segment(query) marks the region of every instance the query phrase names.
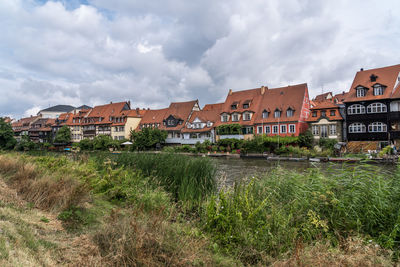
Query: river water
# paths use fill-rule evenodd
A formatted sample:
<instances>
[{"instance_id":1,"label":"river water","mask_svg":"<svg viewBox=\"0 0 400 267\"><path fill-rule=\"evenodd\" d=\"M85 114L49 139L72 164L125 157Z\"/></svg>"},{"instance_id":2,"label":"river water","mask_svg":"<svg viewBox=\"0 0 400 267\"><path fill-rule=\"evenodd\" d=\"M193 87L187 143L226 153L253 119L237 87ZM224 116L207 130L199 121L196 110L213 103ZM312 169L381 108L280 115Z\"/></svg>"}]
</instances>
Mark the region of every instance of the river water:
<instances>
[{"instance_id":1,"label":"river water","mask_svg":"<svg viewBox=\"0 0 400 267\"><path fill-rule=\"evenodd\" d=\"M233 158L213 158L213 160L216 164L217 168L217 176L222 184L229 186L238 181L255 176L261 176L266 174L273 169L279 166L282 168L299 172L303 172L310 168L318 168L324 172L335 171L340 171L344 168L353 168L357 166L360 167L359 163L355 163L351 164L347 163L326 163L320 162L298 161L269 161L265 159L259 159L251 158L253 159ZM389 177L397 170L397 166L393 164L373 164L371 167L371 171L378 172L385 172Z\"/></svg>"}]
</instances>

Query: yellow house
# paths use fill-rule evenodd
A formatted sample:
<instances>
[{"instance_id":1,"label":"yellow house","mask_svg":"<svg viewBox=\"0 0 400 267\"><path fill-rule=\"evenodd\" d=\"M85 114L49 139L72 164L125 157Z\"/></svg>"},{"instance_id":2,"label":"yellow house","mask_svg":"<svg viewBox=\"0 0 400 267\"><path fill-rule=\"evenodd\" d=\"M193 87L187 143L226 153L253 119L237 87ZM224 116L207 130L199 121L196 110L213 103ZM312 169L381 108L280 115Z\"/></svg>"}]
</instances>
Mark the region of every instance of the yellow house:
<instances>
[{"instance_id":1,"label":"yellow house","mask_svg":"<svg viewBox=\"0 0 400 267\"><path fill-rule=\"evenodd\" d=\"M111 137L115 140L120 140L129 139L131 131L136 129L138 126L143 116L147 110L143 109L141 110L137 108L138 109L133 109L126 112L125 116L122 118L121 122L118 121L113 123L111 127Z\"/></svg>"}]
</instances>

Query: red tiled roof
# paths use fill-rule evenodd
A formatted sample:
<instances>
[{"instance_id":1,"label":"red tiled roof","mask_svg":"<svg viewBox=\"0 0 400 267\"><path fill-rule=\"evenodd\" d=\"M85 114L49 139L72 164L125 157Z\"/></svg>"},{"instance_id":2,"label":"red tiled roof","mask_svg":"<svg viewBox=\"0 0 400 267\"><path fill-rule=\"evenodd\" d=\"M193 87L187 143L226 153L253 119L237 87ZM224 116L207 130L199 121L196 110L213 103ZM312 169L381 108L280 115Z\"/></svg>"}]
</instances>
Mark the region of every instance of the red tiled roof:
<instances>
[{"instance_id":1,"label":"red tiled roof","mask_svg":"<svg viewBox=\"0 0 400 267\"><path fill-rule=\"evenodd\" d=\"M192 101L182 102L177 102L171 103L169 107L164 109L154 110L147 110L142 119L139 126L146 124L159 124L159 129L172 131L181 130L185 125L193 109L196 104L199 105L197 100ZM184 122L174 127L165 127L164 122L171 114L175 119L180 119Z\"/></svg>"},{"instance_id":2,"label":"red tiled roof","mask_svg":"<svg viewBox=\"0 0 400 267\"><path fill-rule=\"evenodd\" d=\"M205 132L209 131L213 128L215 127L215 123L219 120L221 111L223 107L223 103L218 103L220 104L209 104L204 106L203 110L199 111L194 111L188 121L188 123L192 123L197 119L205 123L210 122L213 124L209 127L207 127L207 125L203 128L198 128L196 129L192 128L188 128L186 124L186 127L181 131L184 132Z\"/></svg>"},{"instance_id":3,"label":"red tiled roof","mask_svg":"<svg viewBox=\"0 0 400 267\"><path fill-rule=\"evenodd\" d=\"M347 96L345 97L344 102L364 101L369 100L387 99L391 97L400 72L400 64L398 65L390 66L381 68L377 68L368 70L358 71L356 74L351 87ZM373 95L373 85L380 84L386 86L383 95L379 95L377 96ZM356 89L358 86L362 86L368 89L364 97L356 97ZM370 76L373 75L377 76L376 81L371 81Z\"/></svg>"},{"instance_id":4,"label":"red tiled roof","mask_svg":"<svg viewBox=\"0 0 400 267\"><path fill-rule=\"evenodd\" d=\"M335 100L331 99L326 100L321 102L317 102L317 105L310 109L310 114L308 118L307 117L307 122L312 122L319 121L321 117L321 114L322 110L325 110L326 114L325 116L327 120L334 121L339 120L343 120L343 119L339 111L339 106L333 102ZM332 116L330 113L331 110L335 110L335 115ZM313 117L313 112L317 112L317 116Z\"/></svg>"},{"instance_id":5,"label":"red tiled roof","mask_svg":"<svg viewBox=\"0 0 400 267\"><path fill-rule=\"evenodd\" d=\"M328 93L321 94L316 96L313 100L314 101L321 102L327 99L333 98L332 97L332 92L326 92ZM329 97L331 98L328 98Z\"/></svg>"},{"instance_id":6,"label":"red tiled roof","mask_svg":"<svg viewBox=\"0 0 400 267\"><path fill-rule=\"evenodd\" d=\"M259 123L284 122L289 122L302 120L301 119L304 99L308 96L308 92L307 83L302 84L266 90L260 101L258 111L255 115L255 123ZM286 111L290 108L294 110L293 116L287 117ZM275 118L274 115L275 110L281 110L281 118ZM270 112L268 118L262 118L262 114L265 109Z\"/></svg>"},{"instance_id":7,"label":"red tiled roof","mask_svg":"<svg viewBox=\"0 0 400 267\"><path fill-rule=\"evenodd\" d=\"M85 117L86 118L91 119L90 121L86 123L85 122L82 124L89 125L95 124L100 125L109 124L113 124L113 121L110 120L110 117L126 117L129 111L130 111L130 107L128 102L119 102L117 103L111 103L109 104L96 106L91 109Z\"/></svg>"}]
</instances>

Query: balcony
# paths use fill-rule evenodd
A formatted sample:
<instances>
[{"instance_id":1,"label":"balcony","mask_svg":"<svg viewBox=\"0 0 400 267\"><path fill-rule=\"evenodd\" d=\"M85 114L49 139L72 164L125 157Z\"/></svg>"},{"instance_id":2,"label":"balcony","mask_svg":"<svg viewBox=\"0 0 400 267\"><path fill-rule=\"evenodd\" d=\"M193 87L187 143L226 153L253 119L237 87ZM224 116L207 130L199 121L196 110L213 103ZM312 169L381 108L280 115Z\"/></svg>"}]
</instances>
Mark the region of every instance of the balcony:
<instances>
[{"instance_id":1,"label":"balcony","mask_svg":"<svg viewBox=\"0 0 400 267\"><path fill-rule=\"evenodd\" d=\"M243 135L237 134L239 135L219 135L219 139L240 139L240 140L244 139L244 135Z\"/></svg>"}]
</instances>

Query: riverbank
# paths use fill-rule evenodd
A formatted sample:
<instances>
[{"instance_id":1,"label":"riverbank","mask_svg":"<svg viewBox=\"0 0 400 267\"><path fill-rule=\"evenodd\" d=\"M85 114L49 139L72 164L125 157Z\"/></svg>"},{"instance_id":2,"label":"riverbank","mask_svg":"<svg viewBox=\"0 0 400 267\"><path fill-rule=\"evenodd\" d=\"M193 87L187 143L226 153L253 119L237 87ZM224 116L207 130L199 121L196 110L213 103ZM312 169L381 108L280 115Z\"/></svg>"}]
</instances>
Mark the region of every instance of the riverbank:
<instances>
[{"instance_id":1,"label":"riverbank","mask_svg":"<svg viewBox=\"0 0 400 267\"><path fill-rule=\"evenodd\" d=\"M60 231L73 237L86 236L91 247L82 246L80 251L92 250L92 259L96 259L99 266L118 265L228 266L257 265L293 266L318 265L340 266L371 265L390 266L397 260L396 246L399 235L395 230L399 222L400 188L399 179L388 179L367 166L363 169L344 170L328 177L316 169L300 173L276 168L267 174L230 188L199 190L205 194L194 198L188 196L197 194L182 174L190 173L194 175L212 167L212 162L202 157L198 158L167 154L160 155L127 153L123 155L113 155L109 153L88 155L82 154L75 158L71 155L35 156L13 153L0 156L0 172L9 187L32 208L49 213L42 218L50 224L59 223L64 227ZM41 237L33 225L25 226L29 235L20 236L13 234L13 229L1 226L0 242L0 264L9 265L17 254L30 265L49 265L42 257L52 257L50 263L80 265L75 262L64 262L59 242L45 239L55 246L40 245ZM26 254L12 252L16 239L28 236L28 241L20 241ZM208 172L203 172L194 185L202 189ZM26 210L17 210L23 217ZM46 222L42 222L41 227L46 227ZM186 162L198 162L192 165Z\"/></svg>"},{"instance_id":2,"label":"riverbank","mask_svg":"<svg viewBox=\"0 0 400 267\"><path fill-rule=\"evenodd\" d=\"M398 164L398 157L393 156L384 158L367 158L366 156L360 157L304 157L282 156L263 153L231 154L233 153L201 153L179 152L174 152L174 154L184 155L189 156L195 156L217 158L227 158L260 159L264 159L270 161L293 161L302 162L306 161L313 162L321 162L344 163L352 163L383 164ZM153 153L157 154L162 153L169 153L171 152L153 151L146 151L145 153ZM113 152L116 153L121 153L119 152ZM141 152L135 152L138 153L143 153Z\"/></svg>"}]
</instances>

